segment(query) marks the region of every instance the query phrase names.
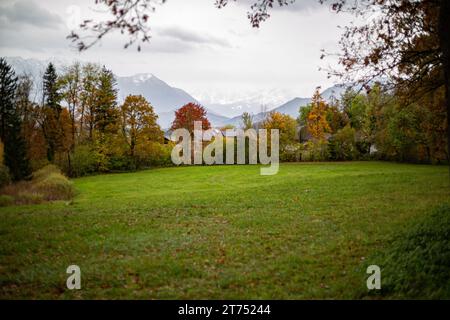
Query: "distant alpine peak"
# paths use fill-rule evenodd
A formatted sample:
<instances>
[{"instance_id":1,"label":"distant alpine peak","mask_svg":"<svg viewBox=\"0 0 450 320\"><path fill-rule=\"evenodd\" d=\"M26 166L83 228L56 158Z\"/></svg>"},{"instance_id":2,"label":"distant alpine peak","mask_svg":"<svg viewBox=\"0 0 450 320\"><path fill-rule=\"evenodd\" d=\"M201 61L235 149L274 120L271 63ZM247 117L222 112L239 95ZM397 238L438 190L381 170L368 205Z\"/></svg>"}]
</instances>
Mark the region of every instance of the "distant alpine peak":
<instances>
[{"instance_id":1,"label":"distant alpine peak","mask_svg":"<svg viewBox=\"0 0 450 320\"><path fill-rule=\"evenodd\" d=\"M145 82L155 77L153 74L149 73L140 73L135 75L134 75L130 78L134 79L132 80L137 83L141 82Z\"/></svg>"}]
</instances>

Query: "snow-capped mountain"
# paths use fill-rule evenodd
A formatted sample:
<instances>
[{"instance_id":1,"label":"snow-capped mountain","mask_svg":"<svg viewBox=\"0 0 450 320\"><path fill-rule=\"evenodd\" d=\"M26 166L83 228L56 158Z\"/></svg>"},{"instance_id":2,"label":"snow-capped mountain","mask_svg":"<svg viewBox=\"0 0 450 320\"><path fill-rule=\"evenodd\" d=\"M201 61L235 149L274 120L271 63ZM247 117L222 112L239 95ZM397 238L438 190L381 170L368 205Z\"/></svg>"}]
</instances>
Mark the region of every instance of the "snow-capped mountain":
<instances>
[{"instance_id":1,"label":"snow-capped mountain","mask_svg":"<svg viewBox=\"0 0 450 320\"><path fill-rule=\"evenodd\" d=\"M144 96L154 107L155 111L159 116L158 121L162 128L169 128L175 117L174 112L179 108L189 102L199 103L196 99L182 89L176 88L169 85L152 74L138 74L130 77L117 77L117 79L119 90L119 99L122 100L129 94L139 94ZM216 113L208 108L206 108L207 112L207 117L213 126L221 126L229 119Z\"/></svg>"},{"instance_id":2,"label":"snow-capped mountain","mask_svg":"<svg viewBox=\"0 0 450 320\"><path fill-rule=\"evenodd\" d=\"M259 122L263 120L266 116L268 112L278 112L289 115L294 118L297 118L299 115L299 109L305 106L311 102L311 98L303 98L297 97L284 103L275 108L271 109L267 109L267 111L259 112L253 114L253 122ZM329 102L332 98L340 98L341 94L343 94L348 86L346 85L335 85L321 92L321 95L324 100ZM236 126L240 126L242 121L241 114L228 120L225 124L230 124Z\"/></svg>"},{"instance_id":3,"label":"snow-capped mountain","mask_svg":"<svg viewBox=\"0 0 450 320\"><path fill-rule=\"evenodd\" d=\"M172 111L177 109L187 103L191 102L198 103L196 99L183 90L178 88L172 87L152 74L139 74L129 77L117 77L117 81L119 90L119 101L123 101L128 94L139 94L144 96L152 105L157 113Z\"/></svg>"},{"instance_id":4,"label":"snow-capped mountain","mask_svg":"<svg viewBox=\"0 0 450 320\"><path fill-rule=\"evenodd\" d=\"M59 59L50 59L44 60L30 59L26 59L19 57L5 57L6 61L13 67L17 75L27 74L35 81L39 81L42 77L46 68L51 61L54 64L58 72L62 72L62 66L68 63L67 62Z\"/></svg>"},{"instance_id":5,"label":"snow-capped mountain","mask_svg":"<svg viewBox=\"0 0 450 320\"><path fill-rule=\"evenodd\" d=\"M198 94L198 100L185 91L172 86L150 73L143 73L124 77L117 76L119 103L129 94L138 94L143 96L151 103L159 117L158 122L163 129L169 128L174 118L174 111L189 102L199 103L206 107L208 119L215 128L229 124L236 126L241 126L241 116L244 111L253 114L253 122L259 122L271 111L277 111L298 118L299 108L308 104L312 100L308 98L301 98L297 97L285 102L288 93L280 89L250 93L240 99L232 101L225 99L224 95L212 92L207 96ZM54 59L45 60L25 59L18 57L7 57L7 61L15 70L17 75L26 74L31 76L35 84L34 100L38 102L42 84L42 76L49 62L53 62L58 72L63 72L63 66L69 65L70 62ZM332 97L339 98L348 86L344 85L336 85L321 92L322 96L328 102Z\"/></svg>"},{"instance_id":6,"label":"snow-capped mountain","mask_svg":"<svg viewBox=\"0 0 450 320\"><path fill-rule=\"evenodd\" d=\"M335 85L321 92L321 95L324 100L329 102L333 99L339 99L341 96L346 90L348 88L352 86L351 84L338 84L340 85Z\"/></svg>"},{"instance_id":7,"label":"snow-capped mountain","mask_svg":"<svg viewBox=\"0 0 450 320\"><path fill-rule=\"evenodd\" d=\"M173 87L150 73L142 73L133 76L125 77L116 76L118 88L118 96L119 102L123 101L128 94L138 94L143 96L151 103L159 117L158 122L162 128L169 128L174 118L174 111L189 102L199 103L196 99L182 89ZM33 96L37 97L36 101L40 100L39 96L41 91L42 77L49 62L53 62L58 72L63 72L62 66L70 64L69 62L53 59L49 59L44 61L33 59L25 59L18 57L9 57L5 59L14 69L17 75L26 74L30 75L33 80L35 88ZM209 119L213 126L221 126L229 119L207 109Z\"/></svg>"},{"instance_id":8,"label":"snow-capped mountain","mask_svg":"<svg viewBox=\"0 0 450 320\"><path fill-rule=\"evenodd\" d=\"M33 85L31 96L32 100L40 102L42 94L42 78L44 74L46 68L50 62L54 63L56 67L58 72L62 72L62 68L57 69L66 63L62 61L54 59L41 60L33 59L26 59L19 57L5 57L7 63L11 65L14 69L17 76L26 75L32 79Z\"/></svg>"},{"instance_id":9,"label":"snow-capped mountain","mask_svg":"<svg viewBox=\"0 0 450 320\"><path fill-rule=\"evenodd\" d=\"M270 110L275 108L283 103L288 99L296 96L287 90L279 89L247 90L243 90L223 92L219 89L212 89L210 90L193 91L193 95L200 101L210 109L224 116L231 117L240 116L242 113L247 112L255 114L260 112L263 110Z\"/></svg>"},{"instance_id":10,"label":"snow-capped mountain","mask_svg":"<svg viewBox=\"0 0 450 320\"><path fill-rule=\"evenodd\" d=\"M274 109L274 111L281 112L279 113L287 114L295 118L298 117L299 113L299 109L301 106L305 106L312 101L311 100L310 98L298 98L298 97L289 101Z\"/></svg>"}]
</instances>

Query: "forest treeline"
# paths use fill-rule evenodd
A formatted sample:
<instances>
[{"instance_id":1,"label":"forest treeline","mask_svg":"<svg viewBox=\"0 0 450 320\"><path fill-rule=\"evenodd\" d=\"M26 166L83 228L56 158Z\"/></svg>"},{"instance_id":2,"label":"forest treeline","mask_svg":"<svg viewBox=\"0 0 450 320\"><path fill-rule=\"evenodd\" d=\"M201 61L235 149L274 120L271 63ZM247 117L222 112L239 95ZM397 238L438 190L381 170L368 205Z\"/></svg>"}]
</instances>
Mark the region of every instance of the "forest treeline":
<instances>
[{"instance_id":1,"label":"forest treeline","mask_svg":"<svg viewBox=\"0 0 450 320\"><path fill-rule=\"evenodd\" d=\"M116 80L111 70L92 63L75 63L65 67L59 75L53 64L49 64L43 76L39 101L33 101L32 95L36 96L32 79L26 75L17 75L5 59L0 59L0 119L1 157L3 161L0 172L2 183L31 178L31 173L49 164L56 164L68 176L75 177L100 172L129 171L154 166L171 165L170 155L174 143L164 139L164 133L157 123L157 117L150 102L140 95L129 95L123 103L119 103ZM310 104L299 107L298 119L276 112L268 113L263 121L254 124L252 115L243 113L241 128L263 128L280 130L280 161L364 160L373 159L433 163L440 163L449 160L446 145L446 110L443 90L438 90L427 95L418 102L412 103L405 100L393 91L384 91L381 84L374 84L366 93L349 89L340 97L327 102L321 97L317 89ZM191 102L176 111L172 129L183 126L192 131L192 122L196 120L203 121L205 129L210 127L205 108Z\"/></svg>"},{"instance_id":2,"label":"forest treeline","mask_svg":"<svg viewBox=\"0 0 450 320\"><path fill-rule=\"evenodd\" d=\"M128 96L122 104L118 104L116 81L112 71L95 64L83 64L78 63L65 67L62 73L58 75L53 64L49 64L43 76L42 91L38 96L40 101L32 101L34 83L28 75L17 75L3 58L0 63L2 97L0 115L4 163L8 170L12 180L19 180L29 177L30 173L50 163L58 165L65 174L74 177L99 172L132 170L153 165L161 165L170 160L170 149L164 142L163 132L157 123L157 117L151 105L141 96Z\"/></svg>"},{"instance_id":3,"label":"forest treeline","mask_svg":"<svg viewBox=\"0 0 450 320\"><path fill-rule=\"evenodd\" d=\"M376 83L366 92L349 88L339 98L326 102L316 90L311 103L299 109L299 118L295 120L286 115L278 114L269 114L268 118L261 125L268 128L283 128L280 143L281 160L287 161L292 160L314 161L331 160L367 160L372 159L407 162L426 163L442 163L448 161L447 141L446 136L447 131L446 108L443 89L429 94L419 101L413 103L406 101L402 95L384 89L380 83Z\"/></svg>"}]
</instances>

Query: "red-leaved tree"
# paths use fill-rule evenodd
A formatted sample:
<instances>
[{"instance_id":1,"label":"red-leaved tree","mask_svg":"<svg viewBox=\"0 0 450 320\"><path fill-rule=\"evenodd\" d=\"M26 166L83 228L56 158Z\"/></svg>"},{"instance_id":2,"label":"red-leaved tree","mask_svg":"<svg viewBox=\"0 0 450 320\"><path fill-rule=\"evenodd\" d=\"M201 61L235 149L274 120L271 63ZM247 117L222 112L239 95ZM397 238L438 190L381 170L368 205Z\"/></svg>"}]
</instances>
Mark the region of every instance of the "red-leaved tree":
<instances>
[{"instance_id":1,"label":"red-leaved tree","mask_svg":"<svg viewBox=\"0 0 450 320\"><path fill-rule=\"evenodd\" d=\"M202 129L206 130L212 127L209 121L206 116L207 112L201 105L194 103L188 103L176 111L175 112L175 118L172 124L171 130L182 128L186 129L192 134L194 130L194 121L202 121Z\"/></svg>"}]
</instances>

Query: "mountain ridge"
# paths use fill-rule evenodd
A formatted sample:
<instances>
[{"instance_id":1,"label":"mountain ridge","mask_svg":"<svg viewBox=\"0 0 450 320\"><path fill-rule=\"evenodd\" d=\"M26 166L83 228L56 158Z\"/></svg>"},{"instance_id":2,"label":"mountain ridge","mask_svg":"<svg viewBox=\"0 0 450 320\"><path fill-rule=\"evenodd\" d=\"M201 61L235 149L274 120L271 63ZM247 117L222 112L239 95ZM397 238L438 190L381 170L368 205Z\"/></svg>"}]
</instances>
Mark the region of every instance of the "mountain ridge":
<instances>
[{"instance_id":1,"label":"mountain ridge","mask_svg":"<svg viewBox=\"0 0 450 320\"><path fill-rule=\"evenodd\" d=\"M253 110L257 108L254 104L256 103L255 97L250 97L253 102L247 101L242 101L224 104L218 103L213 103L203 104L187 92L185 90L171 86L166 82L160 79L155 75L151 73L140 73L130 76L116 76L119 102L123 101L128 94L138 94L143 96L150 102L158 116L158 122L163 129L169 128L174 118L174 111L185 104L190 102L202 104L205 108L207 112L207 116L213 126L218 127L228 125L241 126L241 114L233 117L226 117L216 110L226 110L226 108L237 108L242 112ZM49 62L53 62L59 73L63 71L62 65L68 65L67 61L52 59L43 60L31 59L26 59L19 57L6 57L7 62L12 65L18 75L25 73L30 75L33 79L35 84L36 97L41 87L40 80ZM263 120L267 112L277 111L291 116L297 118L299 112L299 108L310 103L311 98L306 98L296 97L280 105L263 112L253 114L253 118L256 123ZM333 97L338 97L345 89L347 85L336 85L322 91L322 97L328 101ZM234 114L238 113L235 109Z\"/></svg>"}]
</instances>

